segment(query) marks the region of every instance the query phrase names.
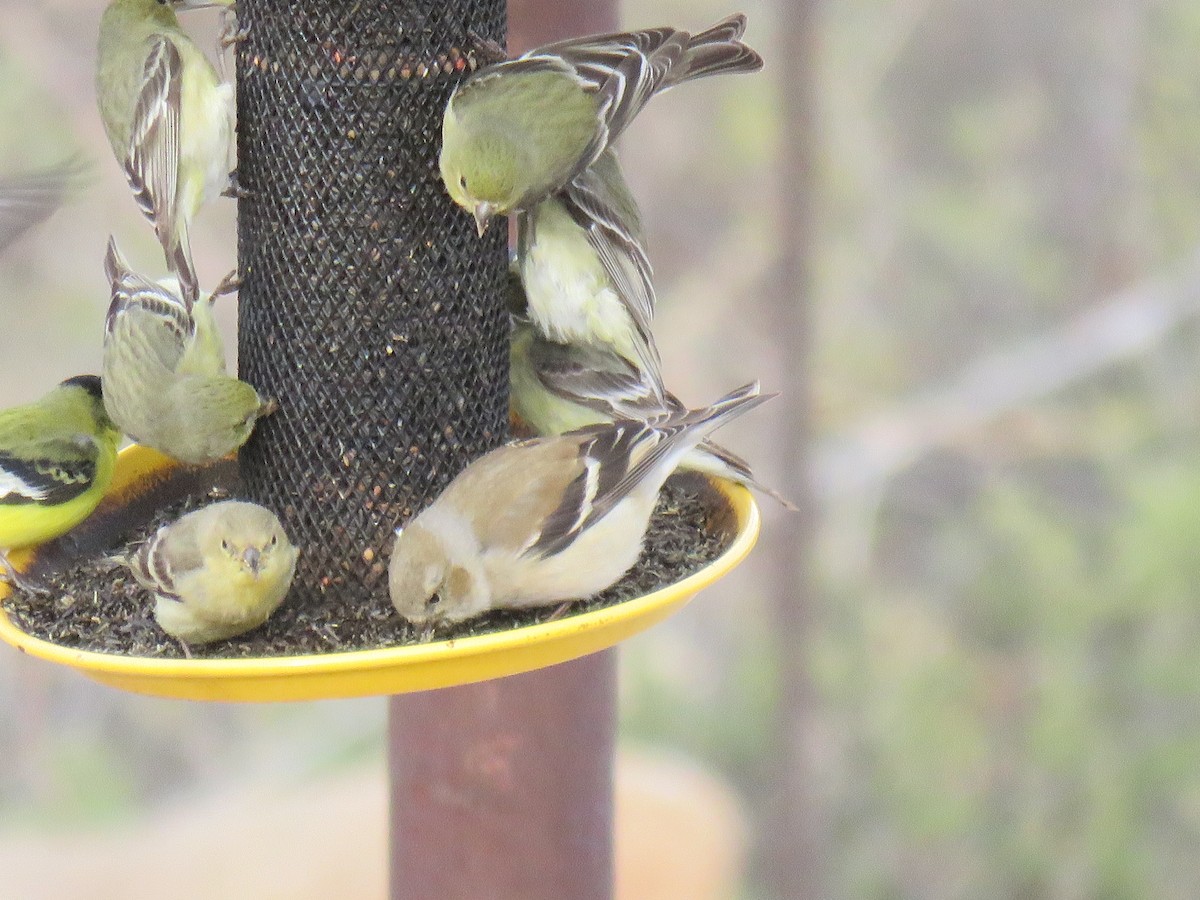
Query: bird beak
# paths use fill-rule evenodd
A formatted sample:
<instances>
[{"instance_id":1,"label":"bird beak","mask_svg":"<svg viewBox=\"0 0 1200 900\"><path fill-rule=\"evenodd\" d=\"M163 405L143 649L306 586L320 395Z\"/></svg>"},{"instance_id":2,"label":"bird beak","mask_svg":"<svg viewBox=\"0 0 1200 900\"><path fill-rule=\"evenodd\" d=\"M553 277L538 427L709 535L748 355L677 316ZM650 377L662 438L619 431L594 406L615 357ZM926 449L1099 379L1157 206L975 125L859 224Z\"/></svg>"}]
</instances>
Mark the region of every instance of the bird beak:
<instances>
[{"instance_id":1,"label":"bird beak","mask_svg":"<svg viewBox=\"0 0 1200 900\"><path fill-rule=\"evenodd\" d=\"M279 407L278 401L274 398L269 398L260 405L258 412L258 417L266 417L278 411Z\"/></svg>"},{"instance_id":2,"label":"bird beak","mask_svg":"<svg viewBox=\"0 0 1200 900\"><path fill-rule=\"evenodd\" d=\"M255 574L258 574L261 564L261 552L256 548L250 547L245 550L242 555L243 560L247 568Z\"/></svg>"},{"instance_id":3,"label":"bird beak","mask_svg":"<svg viewBox=\"0 0 1200 900\"><path fill-rule=\"evenodd\" d=\"M479 201L474 208L474 217L477 227L478 234L481 238L486 231L492 217L495 213L495 209L494 205L485 201Z\"/></svg>"}]
</instances>

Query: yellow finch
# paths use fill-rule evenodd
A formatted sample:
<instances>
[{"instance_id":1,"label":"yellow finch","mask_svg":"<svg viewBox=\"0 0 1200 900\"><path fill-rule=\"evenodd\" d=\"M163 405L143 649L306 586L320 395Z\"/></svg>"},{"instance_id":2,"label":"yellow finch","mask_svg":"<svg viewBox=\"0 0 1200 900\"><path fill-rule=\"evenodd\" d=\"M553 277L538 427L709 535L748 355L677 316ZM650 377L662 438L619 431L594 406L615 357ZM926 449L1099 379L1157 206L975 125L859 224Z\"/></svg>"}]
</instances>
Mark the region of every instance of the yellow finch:
<instances>
[{"instance_id":1,"label":"yellow finch","mask_svg":"<svg viewBox=\"0 0 1200 900\"><path fill-rule=\"evenodd\" d=\"M519 318L515 320L510 353L510 409L513 415L539 436L553 435L623 419L649 419L663 414L683 412L686 407L649 374L608 349L584 345L563 344L547 340L532 324ZM684 457L678 467L726 478L768 495L793 512L797 508L777 492L756 480L747 461L706 438Z\"/></svg>"},{"instance_id":2,"label":"yellow finch","mask_svg":"<svg viewBox=\"0 0 1200 900\"><path fill-rule=\"evenodd\" d=\"M185 296L196 297L196 283L188 241L188 228L201 204L228 184L234 96L233 86L221 80L210 61L179 27L174 8L208 4L176 0L112 0L101 18L96 75L96 92L100 114L115 156L123 168L140 208L153 224L168 263L183 283Z\"/></svg>"},{"instance_id":3,"label":"yellow finch","mask_svg":"<svg viewBox=\"0 0 1200 900\"><path fill-rule=\"evenodd\" d=\"M154 617L163 630L186 645L205 643L229 638L261 625L281 604L291 584L298 555L274 513L258 505L240 501L221 501L194 511L159 529L126 563L137 581L155 595Z\"/></svg>"},{"instance_id":4,"label":"yellow finch","mask_svg":"<svg viewBox=\"0 0 1200 900\"><path fill-rule=\"evenodd\" d=\"M610 349L649 375L649 383L656 391L661 384L661 362L651 329L655 301L651 266L645 248L640 212L622 176L616 156L607 150L562 190L522 213L518 221L517 263L528 306L528 316L546 337L554 341Z\"/></svg>"},{"instance_id":5,"label":"yellow finch","mask_svg":"<svg viewBox=\"0 0 1200 900\"><path fill-rule=\"evenodd\" d=\"M444 114L440 170L451 199L474 216L481 233L493 216L528 208L561 188L595 162L655 94L690 79L723 72L750 72L761 68L762 58L739 41L745 27L745 16L735 14L696 36L670 27L570 39L536 48L518 58L479 70L455 89Z\"/></svg>"},{"instance_id":6,"label":"yellow finch","mask_svg":"<svg viewBox=\"0 0 1200 900\"><path fill-rule=\"evenodd\" d=\"M226 374L224 347L211 310L223 287L193 304L181 297L173 278L155 282L131 270L110 238L105 264L112 297L106 320L102 371L107 411L120 428L133 439L186 463L201 463L223 457L240 447L249 437L259 417L275 411L275 400L264 400L252 386Z\"/></svg>"},{"instance_id":7,"label":"yellow finch","mask_svg":"<svg viewBox=\"0 0 1200 900\"><path fill-rule=\"evenodd\" d=\"M537 606L591 595L612 585L635 563L661 486L682 458L712 430L768 399L754 383L732 393L705 409L664 414L647 421L621 421L553 437L537 438L502 446L475 461L456 477L436 500L398 532L389 567L390 596L401 617L416 623L465 620L493 608Z\"/></svg>"},{"instance_id":8,"label":"yellow finch","mask_svg":"<svg viewBox=\"0 0 1200 900\"><path fill-rule=\"evenodd\" d=\"M99 377L88 375L68 379L34 403L0 411L0 548L15 548L39 544L67 532L93 512L111 481L120 434L105 412ZM0 559L9 581L36 590L35 586L18 577L2 553Z\"/></svg>"}]
</instances>

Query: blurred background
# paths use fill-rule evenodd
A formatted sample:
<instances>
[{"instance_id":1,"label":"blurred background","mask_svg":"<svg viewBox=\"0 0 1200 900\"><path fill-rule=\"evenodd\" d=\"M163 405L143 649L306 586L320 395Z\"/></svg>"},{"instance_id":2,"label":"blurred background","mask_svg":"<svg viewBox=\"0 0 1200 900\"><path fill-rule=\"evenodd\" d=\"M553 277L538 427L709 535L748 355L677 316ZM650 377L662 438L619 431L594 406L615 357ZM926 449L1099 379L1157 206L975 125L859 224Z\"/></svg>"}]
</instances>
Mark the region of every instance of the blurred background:
<instances>
[{"instance_id":1,"label":"blurred background","mask_svg":"<svg viewBox=\"0 0 1200 900\"><path fill-rule=\"evenodd\" d=\"M1200 836L1200 368L1193 363L1200 341L1200 7L1190 0L845 0L742 2L767 68L761 75L690 84L655 101L623 140L625 166L648 223L660 301L656 330L670 386L696 405L756 376L786 397L721 434L773 485L803 503L806 515L790 515L764 501L764 538L748 562L670 621L627 643L622 653L622 749L618 764L618 878L622 899L1194 897ZM253 707L169 702L120 694L0 647L0 869L19 897L382 897L385 880L384 700ZM0 167L11 173L81 152L96 160L91 187L1 259L0 405L29 401L66 376L96 369L107 294L100 261L109 232L148 271L160 258L103 140L91 88L100 0L0 0ZM201 279L210 285L234 264L234 204L206 207L193 237ZM713 0L626 2L622 23L700 29L734 9ZM216 19L204 12L186 20L210 47ZM235 300L219 310L232 347Z\"/></svg>"}]
</instances>

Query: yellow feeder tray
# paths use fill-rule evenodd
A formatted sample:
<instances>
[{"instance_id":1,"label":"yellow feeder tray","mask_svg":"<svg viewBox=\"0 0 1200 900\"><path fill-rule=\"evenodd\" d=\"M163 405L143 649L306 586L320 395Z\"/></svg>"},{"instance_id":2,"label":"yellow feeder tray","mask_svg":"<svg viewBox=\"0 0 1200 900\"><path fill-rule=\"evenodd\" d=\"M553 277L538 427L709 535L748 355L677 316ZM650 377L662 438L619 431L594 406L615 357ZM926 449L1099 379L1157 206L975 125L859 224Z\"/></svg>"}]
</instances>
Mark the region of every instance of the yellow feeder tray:
<instances>
[{"instance_id":1,"label":"yellow feeder tray","mask_svg":"<svg viewBox=\"0 0 1200 900\"><path fill-rule=\"evenodd\" d=\"M21 631L0 609L0 638L27 654L71 667L101 683L133 692L177 699L241 702L286 702L406 693L494 679L556 664L610 647L660 621L684 605L700 590L721 578L745 558L757 540L761 522L757 506L745 487L716 479L712 482L731 505L736 533L731 545L716 559L688 577L646 595L600 609L550 622L487 634L427 643L351 652L241 659L168 659L122 656L74 649L47 642ZM168 475L175 463L154 451L134 446L122 452L106 505L115 505L131 488ZM32 560L32 551L18 551L9 558L20 570ZM7 594L7 585L0 585L0 599Z\"/></svg>"}]
</instances>

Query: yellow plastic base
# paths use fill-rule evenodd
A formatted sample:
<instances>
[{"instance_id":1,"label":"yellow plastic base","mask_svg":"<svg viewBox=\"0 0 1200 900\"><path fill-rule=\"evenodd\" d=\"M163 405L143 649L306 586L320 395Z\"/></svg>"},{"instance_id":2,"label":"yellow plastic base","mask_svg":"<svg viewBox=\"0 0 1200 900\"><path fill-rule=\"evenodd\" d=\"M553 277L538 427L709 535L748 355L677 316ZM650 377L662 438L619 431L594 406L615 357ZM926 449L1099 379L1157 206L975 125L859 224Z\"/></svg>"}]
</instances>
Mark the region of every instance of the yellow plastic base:
<instances>
[{"instance_id":1,"label":"yellow plastic base","mask_svg":"<svg viewBox=\"0 0 1200 900\"><path fill-rule=\"evenodd\" d=\"M729 500L735 517L736 538L721 556L691 576L649 594L613 606L543 624L465 638L373 650L288 657L186 660L120 656L72 649L44 641L19 630L0 610L0 638L27 654L68 666L102 683L133 692L177 699L241 702L302 701L405 693L488 680L560 663L612 646L664 619L743 560L756 542L760 526L759 510L749 492L732 482L713 482ZM170 465L165 456L133 446L121 454L112 494L119 494ZM14 553L10 559L20 568L28 561L29 553ZM7 586L0 586L0 598L7 593Z\"/></svg>"}]
</instances>

